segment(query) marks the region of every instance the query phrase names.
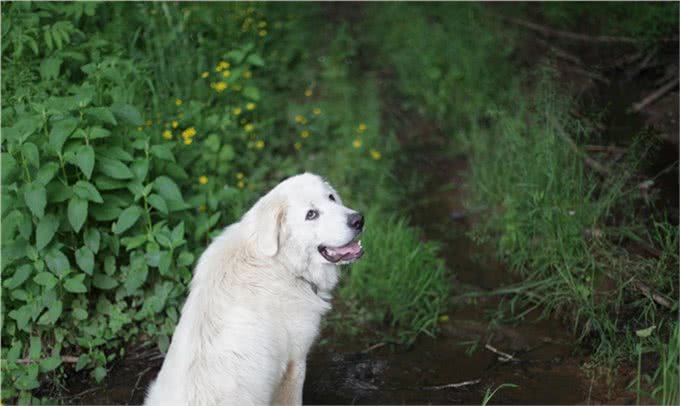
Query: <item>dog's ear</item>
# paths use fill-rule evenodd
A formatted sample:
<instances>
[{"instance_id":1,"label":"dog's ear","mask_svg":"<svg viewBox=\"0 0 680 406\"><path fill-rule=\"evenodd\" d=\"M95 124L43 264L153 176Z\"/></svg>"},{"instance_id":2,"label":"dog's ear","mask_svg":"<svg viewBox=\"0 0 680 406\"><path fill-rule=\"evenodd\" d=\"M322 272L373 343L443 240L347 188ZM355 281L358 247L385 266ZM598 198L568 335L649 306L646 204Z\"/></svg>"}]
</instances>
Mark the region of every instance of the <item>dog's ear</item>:
<instances>
[{"instance_id":1,"label":"dog's ear","mask_svg":"<svg viewBox=\"0 0 680 406\"><path fill-rule=\"evenodd\" d=\"M281 198L270 196L265 196L257 205L253 213L254 217L253 220L255 227L255 232L254 239L256 249L264 255L271 257L275 256L278 252L280 241L282 225L285 213L285 203Z\"/></svg>"}]
</instances>

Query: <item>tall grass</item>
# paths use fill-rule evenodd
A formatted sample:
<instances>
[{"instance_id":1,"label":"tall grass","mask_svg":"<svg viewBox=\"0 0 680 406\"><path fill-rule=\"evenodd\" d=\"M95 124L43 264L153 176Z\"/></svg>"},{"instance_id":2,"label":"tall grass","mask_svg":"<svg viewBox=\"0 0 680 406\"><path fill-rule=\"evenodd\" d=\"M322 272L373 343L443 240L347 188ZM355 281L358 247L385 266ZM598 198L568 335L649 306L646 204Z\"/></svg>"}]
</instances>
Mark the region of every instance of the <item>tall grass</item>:
<instances>
[{"instance_id":1,"label":"tall grass","mask_svg":"<svg viewBox=\"0 0 680 406\"><path fill-rule=\"evenodd\" d=\"M393 216L387 217L378 210L372 210L367 213L367 230L362 242L366 250L365 258L353 265L347 282L342 288L340 294L347 302L369 303L369 310L367 320L374 323L387 324L392 327L393 338L400 342L411 343L421 333L434 335L438 316L445 308L447 295L449 290L445 267L436 243L420 241L418 231L407 225L405 220Z\"/></svg>"}]
</instances>

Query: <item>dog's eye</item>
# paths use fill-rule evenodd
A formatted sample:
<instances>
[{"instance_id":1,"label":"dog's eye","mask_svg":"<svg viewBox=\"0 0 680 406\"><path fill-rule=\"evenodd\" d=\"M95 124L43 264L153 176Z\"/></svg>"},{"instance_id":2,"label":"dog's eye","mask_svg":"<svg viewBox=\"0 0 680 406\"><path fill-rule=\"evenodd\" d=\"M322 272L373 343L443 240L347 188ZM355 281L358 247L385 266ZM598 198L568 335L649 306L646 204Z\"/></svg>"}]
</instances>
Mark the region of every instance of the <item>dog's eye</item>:
<instances>
[{"instance_id":1,"label":"dog's eye","mask_svg":"<svg viewBox=\"0 0 680 406\"><path fill-rule=\"evenodd\" d=\"M336 200L333 194L331 194L328 196L330 200L335 202Z\"/></svg>"},{"instance_id":2,"label":"dog's eye","mask_svg":"<svg viewBox=\"0 0 680 406\"><path fill-rule=\"evenodd\" d=\"M312 220L316 219L319 215L319 214L318 210L309 210L306 215L306 220Z\"/></svg>"}]
</instances>

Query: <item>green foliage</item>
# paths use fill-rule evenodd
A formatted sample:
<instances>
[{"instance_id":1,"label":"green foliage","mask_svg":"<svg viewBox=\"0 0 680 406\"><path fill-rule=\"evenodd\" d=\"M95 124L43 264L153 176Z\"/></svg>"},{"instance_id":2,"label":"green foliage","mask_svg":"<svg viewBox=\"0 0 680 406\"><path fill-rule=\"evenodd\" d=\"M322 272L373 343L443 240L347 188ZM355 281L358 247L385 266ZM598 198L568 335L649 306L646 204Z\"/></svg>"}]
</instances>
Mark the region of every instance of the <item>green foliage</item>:
<instances>
[{"instance_id":1,"label":"green foliage","mask_svg":"<svg viewBox=\"0 0 680 406\"><path fill-rule=\"evenodd\" d=\"M286 176L305 170L317 170L339 185L352 206L389 207L394 200L389 190L394 140L380 135L376 85L369 81L361 94L353 95L345 58L354 51L354 44L346 32L329 43L329 58L319 61L309 49L328 46L311 29L319 8L311 6L302 11L292 5L129 3L14 3L3 6L3 55L12 55L3 62L2 89L2 398L26 403L48 401L30 398L42 384L58 385L65 372L87 370L94 381L104 380L110 361L124 354L130 342L142 338L155 340L161 352L166 350L197 258L221 226L235 221L259 194ZM442 298L413 299L428 306L424 313L400 308L396 325L410 341L420 331L431 332ZM385 266L385 258L375 263L368 257L364 267ZM414 231L395 221L403 238ZM63 364L63 356L78 357L74 366ZM356 285L370 285L370 273L361 271L363 283ZM434 260L428 247L426 262Z\"/></svg>"}]
</instances>

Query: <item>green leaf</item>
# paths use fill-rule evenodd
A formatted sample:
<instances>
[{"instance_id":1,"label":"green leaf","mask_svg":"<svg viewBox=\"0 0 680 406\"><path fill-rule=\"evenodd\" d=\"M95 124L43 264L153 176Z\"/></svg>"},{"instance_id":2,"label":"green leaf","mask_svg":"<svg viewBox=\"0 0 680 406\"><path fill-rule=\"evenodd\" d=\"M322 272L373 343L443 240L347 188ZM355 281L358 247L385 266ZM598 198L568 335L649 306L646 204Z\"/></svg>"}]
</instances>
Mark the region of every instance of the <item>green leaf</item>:
<instances>
[{"instance_id":1,"label":"green leaf","mask_svg":"<svg viewBox=\"0 0 680 406\"><path fill-rule=\"evenodd\" d=\"M40 221L37 227L36 234L36 249L41 250L48 245L54 236L59 227L60 221L59 217L52 214L46 214Z\"/></svg>"},{"instance_id":2,"label":"green leaf","mask_svg":"<svg viewBox=\"0 0 680 406\"><path fill-rule=\"evenodd\" d=\"M42 345L40 337L35 336L31 336L30 341L29 358L33 360L38 360L40 357L42 350Z\"/></svg>"},{"instance_id":3,"label":"green leaf","mask_svg":"<svg viewBox=\"0 0 680 406\"><path fill-rule=\"evenodd\" d=\"M143 160L137 160L131 164L131 169L134 174L136 179L142 182L146 177L148 173L149 167L149 161L145 159Z\"/></svg>"},{"instance_id":4,"label":"green leaf","mask_svg":"<svg viewBox=\"0 0 680 406\"><path fill-rule=\"evenodd\" d=\"M148 274L148 269L145 263L143 266L132 268L125 279L124 286L128 294L134 293L137 289L143 285L147 278Z\"/></svg>"},{"instance_id":5,"label":"green leaf","mask_svg":"<svg viewBox=\"0 0 680 406\"><path fill-rule=\"evenodd\" d=\"M154 189L163 197L168 200L184 201L179 188L173 180L168 177L164 176L159 176L154 182Z\"/></svg>"},{"instance_id":6,"label":"green leaf","mask_svg":"<svg viewBox=\"0 0 680 406\"><path fill-rule=\"evenodd\" d=\"M115 202L105 200L103 204L93 204L90 208L90 212L94 218L98 221L108 221L112 220L117 219L121 212L121 208L116 205Z\"/></svg>"},{"instance_id":7,"label":"green leaf","mask_svg":"<svg viewBox=\"0 0 680 406\"><path fill-rule=\"evenodd\" d=\"M7 358L6 358L9 363L14 363L21 355L21 351L23 346L21 342L19 341L15 341L12 345L7 354Z\"/></svg>"},{"instance_id":8,"label":"green leaf","mask_svg":"<svg viewBox=\"0 0 680 406\"><path fill-rule=\"evenodd\" d=\"M88 201L79 197L73 196L69 201L67 212L67 216L72 227L74 231L79 232L86 220L88 211Z\"/></svg>"},{"instance_id":9,"label":"green leaf","mask_svg":"<svg viewBox=\"0 0 680 406\"><path fill-rule=\"evenodd\" d=\"M52 249L45 257L45 261L51 272L60 277L66 274L70 269L70 264L67 258L61 251L56 249Z\"/></svg>"},{"instance_id":10,"label":"green leaf","mask_svg":"<svg viewBox=\"0 0 680 406\"><path fill-rule=\"evenodd\" d=\"M264 66L264 61L260 55L256 54L252 54L247 57L246 62L252 65L257 66Z\"/></svg>"},{"instance_id":11,"label":"green leaf","mask_svg":"<svg viewBox=\"0 0 680 406\"><path fill-rule=\"evenodd\" d=\"M36 182L40 183L43 185L47 185L54 177L58 170L59 166L56 162L50 162L49 163L43 164L40 168L36 176Z\"/></svg>"},{"instance_id":12,"label":"green leaf","mask_svg":"<svg viewBox=\"0 0 680 406\"><path fill-rule=\"evenodd\" d=\"M133 174L127 166L118 160L102 156L97 159L97 167L101 172L110 177L116 179L128 179L133 178Z\"/></svg>"},{"instance_id":13,"label":"green leaf","mask_svg":"<svg viewBox=\"0 0 680 406\"><path fill-rule=\"evenodd\" d=\"M30 164L36 167L39 167L39 154L37 146L31 142L27 142L21 146L22 153L28 164Z\"/></svg>"},{"instance_id":14,"label":"green leaf","mask_svg":"<svg viewBox=\"0 0 680 406\"><path fill-rule=\"evenodd\" d=\"M17 324L17 328L20 330L25 331L28 322L31 318L32 312L32 304L26 304L15 310L11 310L8 314L11 318L15 320Z\"/></svg>"},{"instance_id":15,"label":"green leaf","mask_svg":"<svg viewBox=\"0 0 680 406\"><path fill-rule=\"evenodd\" d=\"M656 328L656 325L653 325L649 327L644 329L636 330L636 335L641 338L646 338L650 336Z\"/></svg>"},{"instance_id":16,"label":"green leaf","mask_svg":"<svg viewBox=\"0 0 680 406\"><path fill-rule=\"evenodd\" d=\"M62 120L53 125L49 135L49 142L56 152L61 153L62 148L64 143L71 134L76 128L79 122L74 118L68 118L63 120Z\"/></svg>"},{"instance_id":17,"label":"green leaf","mask_svg":"<svg viewBox=\"0 0 680 406\"><path fill-rule=\"evenodd\" d=\"M92 107L84 110L85 114L101 121L105 123L108 123L113 125L117 125L117 122L112 111L106 107Z\"/></svg>"},{"instance_id":18,"label":"green leaf","mask_svg":"<svg viewBox=\"0 0 680 406\"><path fill-rule=\"evenodd\" d=\"M167 204L166 204L164 199L159 195L154 193L150 195L147 199L148 203L153 207L159 211L165 214L168 214L168 209Z\"/></svg>"},{"instance_id":19,"label":"green leaf","mask_svg":"<svg viewBox=\"0 0 680 406\"><path fill-rule=\"evenodd\" d=\"M107 370L100 366L96 368L95 368L92 374L96 382L99 383L105 378L107 374Z\"/></svg>"},{"instance_id":20,"label":"green leaf","mask_svg":"<svg viewBox=\"0 0 680 406\"><path fill-rule=\"evenodd\" d=\"M81 170L86 177L90 180L95 162L95 153L93 147L89 145L82 145L77 149L75 156L75 163Z\"/></svg>"},{"instance_id":21,"label":"green leaf","mask_svg":"<svg viewBox=\"0 0 680 406\"><path fill-rule=\"evenodd\" d=\"M40 75L43 80L48 80L55 79L59 74L59 70L61 65L63 61L62 58L56 57L50 57L43 59L40 65Z\"/></svg>"},{"instance_id":22,"label":"green leaf","mask_svg":"<svg viewBox=\"0 0 680 406\"><path fill-rule=\"evenodd\" d=\"M58 280L52 273L48 272L39 272L33 279L33 281L40 285L44 286L46 289L50 289L54 287L58 281Z\"/></svg>"},{"instance_id":23,"label":"green leaf","mask_svg":"<svg viewBox=\"0 0 680 406\"><path fill-rule=\"evenodd\" d=\"M101 127L97 126L94 126L90 128L89 137L90 140L109 137L111 133L110 131Z\"/></svg>"},{"instance_id":24,"label":"green leaf","mask_svg":"<svg viewBox=\"0 0 680 406\"><path fill-rule=\"evenodd\" d=\"M66 279L63 286L68 291L74 293L83 293L87 292L87 289L83 282L85 276L84 274L80 274L73 277Z\"/></svg>"},{"instance_id":25,"label":"green leaf","mask_svg":"<svg viewBox=\"0 0 680 406\"><path fill-rule=\"evenodd\" d=\"M111 106L111 109L116 116L129 124L136 126L139 126L143 124L143 120L141 115L135 107L128 104L115 104Z\"/></svg>"},{"instance_id":26,"label":"green leaf","mask_svg":"<svg viewBox=\"0 0 680 406\"><path fill-rule=\"evenodd\" d=\"M87 311L84 309L80 308L76 308L72 310L72 316L77 320L83 320L87 319L88 315Z\"/></svg>"},{"instance_id":27,"label":"green leaf","mask_svg":"<svg viewBox=\"0 0 680 406\"><path fill-rule=\"evenodd\" d=\"M90 248L83 246L77 250L75 254L76 258L76 262L79 267L85 272L91 276L94 268L94 255Z\"/></svg>"},{"instance_id":28,"label":"green leaf","mask_svg":"<svg viewBox=\"0 0 680 406\"><path fill-rule=\"evenodd\" d=\"M193 254L187 251L183 251L179 256L177 262L179 266L187 266L191 265L194 261L195 258Z\"/></svg>"},{"instance_id":29,"label":"green leaf","mask_svg":"<svg viewBox=\"0 0 680 406\"><path fill-rule=\"evenodd\" d=\"M44 216L44 211L47 201L46 190L44 186L38 183L34 182L26 186L24 193L24 200L26 204L29 208L34 216L41 218Z\"/></svg>"},{"instance_id":30,"label":"green leaf","mask_svg":"<svg viewBox=\"0 0 680 406\"><path fill-rule=\"evenodd\" d=\"M114 223L113 228L113 232L116 234L120 234L122 233L131 227L136 223L140 216L142 211L140 207L136 206L131 206L121 212L116 223Z\"/></svg>"},{"instance_id":31,"label":"green leaf","mask_svg":"<svg viewBox=\"0 0 680 406\"><path fill-rule=\"evenodd\" d=\"M160 159L175 162L175 158L173 153L169 146L165 145L153 145L150 149L151 154L155 156Z\"/></svg>"},{"instance_id":32,"label":"green leaf","mask_svg":"<svg viewBox=\"0 0 680 406\"><path fill-rule=\"evenodd\" d=\"M48 184L47 187L47 191L48 201L51 203L60 203L67 200L73 196L71 188L60 181L56 181Z\"/></svg>"},{"instance_id":33,"label":"green leaf","mask_svg":"<svg viewBox=\"0 0 680 406\"><path fill-rule=\"evenodd\" d=\"M244 96L252 100L257 101L260 99L260 94L258 89L254 87L250 86L246 86L243 90L243 92Z\"/></svg>"},{"instance_id":34,"label":"green leaf","mask_svg":"<svg viewBox=\"0 0 680 406\"><path fill-rule=\"evenodd\" d=\"M60 316L62 312L63 308L63 304L61 300L56 300L48 306L48 310L38 319L38 324L43 325L52 325L56 323Z\"/></svg>"},{"instance_id":35,"label":"green leaf","mask_svg":"<svg viewBox=\"0 0 680 406\"><path fill-rule=\"evenodd\" d=\"M114 288L118 285L118 281L111 277L107 275L98 273L94 275L93 280L93 285L98 288L104 290L109 290Z\"/></svg>"},{"instance_id":36,"label":"green leaf","mask_svg":"<svg viewBox=\"0 0 680 406\"><path fill-rule=\"evenodd\" d=\"M72 188L74 193L81 198L98 203L104 203L102 197L94 185L86 181L81 180L76 183Z\"/></svg>"},{"instance_id":37,"label":"green leaf","mask_svg":"<svg viewBox=\"0 0 680 406\"><path fill-rule=\"evenodd\" d=\"M96 254L99 250L100 242L101 238L100 233L96 228L90 228L85 231L84 236L84 243L92 252Z\"/></svg>"},{"instance_id":38,"label":"green leaf","mask_svg":"<svg viewBox=\"0 0 680 406\"><path fill-rule=\"evenodd\" d=\"M15 272L12 277L4 282L4 286L9 289L13 290L20 286L31 276L33 269L31 265L26 264L17 268Z\"/></svg>"},{"instance_id":39,"label":"green leaf","mask_svg":"<svg viewBox=\"0 0 680 406\"><path fill-rule=\"evenodd\" d=\"M51 356L40 361L40 368L41 372L45 373L48 372L55 370L56 368L60 366L62 361L60 356L56 355Z\"/></svg>"}]
</instances>

